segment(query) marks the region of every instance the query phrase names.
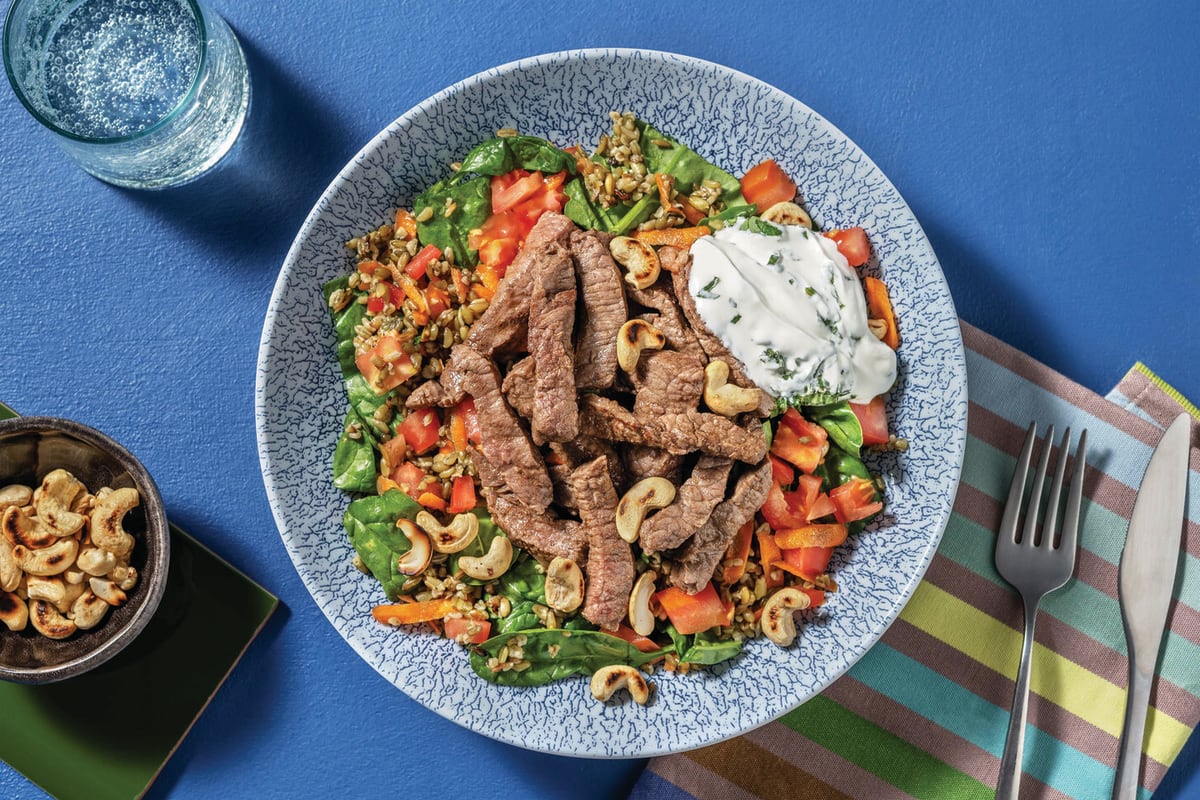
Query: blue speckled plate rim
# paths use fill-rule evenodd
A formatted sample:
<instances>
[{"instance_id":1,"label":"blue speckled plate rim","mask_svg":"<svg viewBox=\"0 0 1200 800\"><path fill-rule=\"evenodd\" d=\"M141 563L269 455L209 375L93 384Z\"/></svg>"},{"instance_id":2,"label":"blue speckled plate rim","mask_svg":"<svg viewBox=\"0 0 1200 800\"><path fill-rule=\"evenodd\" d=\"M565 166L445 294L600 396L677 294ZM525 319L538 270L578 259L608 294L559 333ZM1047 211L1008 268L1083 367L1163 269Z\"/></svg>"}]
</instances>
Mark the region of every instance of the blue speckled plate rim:
<instances>
[{"instance_id":1,"label":"blue speckled plate rim","mask_svg":"<svg viewBox=\"0 0 1200 800\"><path fill-rule=\"evenodd\" d=\"M669 52L621 48L590 48L549 53L509 62L472 75L436 93L397 118L366 144L346 165L314 205L288 251L285 266L299 256L307 232L359 169L359 162L402 129L405 120L432 111L436 106L472 84L512 72L544 66L548 61L654 57L691 64L700 69L715 69L740 80L757 84L787 99L850 145L892 192L915 226L927 259L936 266L937 259L917 219L885 174L848 136L818 113L785 92L750 75L715 62ZM269 451L269 438L264 430L266 369L270 360L272 317L287 286L287 269L282 269L278 277L269 304L261 340L256 376L255 409L261 468L273 515L289 554L302 577L305 572L287 536L287 524L279 505ZM722 731L702 741L690 741L679 747L654 748L618 753L539 746L522 739L519 732L480 729L475 718L465 720L455 715L452 709L424 704L441 716L484 735L522 747L553 753L594 757L643 757L687 750L728 739L769 722L800 704L805 698L798 698L737 730ZM946 408L951 436L945 457L953 472L948 483L957 488L961 474L966 434L967 391L963 345L958 335L948 362L956 374L949 383L959 402ZM906 604L932 560L949 519L955 492L938 499L935 514L939 522L929 535L918 568L911 573L901 592ZM855 643L856 654L814 686L808 697L817 694L842 675L882 636L903 610L904 603L896 603L873 632ZM343 633L343 637L364 660L379 670L369 649ZM938 268L935 282L951 313L954 307L944 276ZM313 587L305 580L305 586L331 623L341 633L336 620L318 599ZM408 694L407 688L384 676Z\"/></svg>"}]
</instances>

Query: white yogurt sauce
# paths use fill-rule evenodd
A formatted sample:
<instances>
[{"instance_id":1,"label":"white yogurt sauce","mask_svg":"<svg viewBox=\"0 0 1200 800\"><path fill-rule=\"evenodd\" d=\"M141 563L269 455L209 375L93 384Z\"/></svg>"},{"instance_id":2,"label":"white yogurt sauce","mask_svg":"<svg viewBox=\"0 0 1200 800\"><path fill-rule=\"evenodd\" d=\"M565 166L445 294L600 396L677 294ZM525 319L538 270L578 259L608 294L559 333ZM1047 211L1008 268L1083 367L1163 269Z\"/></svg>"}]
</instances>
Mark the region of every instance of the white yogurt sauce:
<instances>
[{"instance_id":1,"label":"white yogurt sauce","mask_svg":"<svg viewBox=\"0 0 1200 800\"><path fill-rule=\"evenodd\" d=\"M693 259L688 288L705 323L745 365L747 373L758 386L776 398L822 392L845 395L854 402L866 402L889 389L896 379L896 353L868 331L866 301L859 278L829 238L800 226L769 225L781 235L745 230L743 221L737 221L711 235L700 238L690 248Z\"/></svg>"}]
</instances>

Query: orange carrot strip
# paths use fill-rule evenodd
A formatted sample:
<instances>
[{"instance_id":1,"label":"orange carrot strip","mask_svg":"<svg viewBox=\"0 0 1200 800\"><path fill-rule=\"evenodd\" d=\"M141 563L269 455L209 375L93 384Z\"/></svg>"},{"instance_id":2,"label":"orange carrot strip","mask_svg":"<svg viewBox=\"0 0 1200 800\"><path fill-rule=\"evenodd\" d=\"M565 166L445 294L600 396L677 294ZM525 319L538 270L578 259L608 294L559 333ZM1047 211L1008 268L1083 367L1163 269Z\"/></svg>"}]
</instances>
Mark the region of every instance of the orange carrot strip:
<instances>
[{"instance_id":1,"label":"orange carrot strip","mask_svg":"<svg viewBox=\"0 0 1200 800\"><path fill-rule=\"evenodd\" d=\"M831 524L816 524L780 530L775 532L775 543L781 550L805 547L820 547L825 548L838 546L846 540L848 534L847 525L829 523Z\"/></svg>"},{"instance_id":2,"label":"orange carrot strip","mask_svg":"<svg viewBox=\"0 0 1200 800\"><path fill-rule=\"evenodd\" d=\"M386 604L375 606L372 610L372 616L381 623L391 625L412 624L441 619L456 608L452 598L440 598L421 602L402 602L394 604Z\"/></svg>"},{"instance_id":3,"label":"orange carrot strip","mask_svg":"<svg viewBox=\"0 0 1200 800\"><path fill-rule=\"evenodd\" d=\"M894 350L898 349L900 341L895 313L885 284L879 279L868 276L863 278L865 295L870 317L876 319L883 320L886 326L886 330L883 341Z\"/></svg>"},{"instance_id":4,"label":"orange carrot strip","mask_svg":"<svg viewBox=\"0 0 1200 800\"><path fill-rule=\"evenodd\" d=\"M725 556L726 563L722 575L722 582L726 585L731 585L737 582L745 572L754 531L754 521L751 517L738 531Z\"/></svg>"},{"instance_id":5,"label":"orange carrot strip","mask_svg":"<svg viewBox=\"0 0 1200 800\"><path fill-rule=\"evenodd\" d=\"M658 230L648 230L638 231L633 234L633 238L655 247L669 245L686 250L698 239L713 232L708 226L694 226L681 228L669 228Z\"/></svg>"},{"instance_id":6,"label":"orange carrot strip","mask_svg":"<svg viewBox=\"0 0 1200 800\"><path fill-rule=\"evenodd\" d=\"M446 502L441 496L432 492L423 492L417 498L417 502L424 507L442 511L446 510Z\"/></svg>"},{"instance_id":7,"label":"orange carrot strip","mask_svg":"<svg viewBox=\"0 0 1200 800\"><path fill-rule=\"evenodd\" d=\"M783 577L782 572L775 569L776 563L782 559L782 552L775 542L769 526L763 525L756 530L755 535L759 550L760 563L762 564L767 588L777 587L783 585Z\"/></svg>"},{"instance_id":8,"label":"orange carrot strip","mask_svg":"<svg viewBox=\"0 0 1200 800\"><path fill-rule=\"evenodd\" d=\"M395 230L402 231L406 234L405 238L414 240L417 236L417 222L414 216L410 212L402 208L396 210L395 219Z\"/></svg>"}]
</instances>

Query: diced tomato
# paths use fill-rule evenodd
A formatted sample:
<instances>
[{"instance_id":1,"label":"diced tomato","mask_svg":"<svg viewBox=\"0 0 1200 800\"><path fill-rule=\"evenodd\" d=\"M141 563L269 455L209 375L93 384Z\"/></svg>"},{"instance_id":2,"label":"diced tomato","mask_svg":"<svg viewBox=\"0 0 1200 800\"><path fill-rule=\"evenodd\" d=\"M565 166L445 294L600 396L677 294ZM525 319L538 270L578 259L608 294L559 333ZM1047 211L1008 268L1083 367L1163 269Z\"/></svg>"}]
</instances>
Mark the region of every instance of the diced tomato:
<instances>
[{"instance_id":1,"label":"diced tomato","mask_svg":"<svg viewBox=\"0 0 1200 800\"><path fill-rule=\"evenodd\" d=\"M399 333L390 333L380 337L374 347L357 355L355 361L357 367L370 387L378 394L384 394L402 383L417 372L409 356L403 349Z\"/></svg>"},{"instance_id":2,"label":"diced tomato","mask_svg":"<svg viewBox=\"0 0 1200 800\"><path fill-rule=\"evenodd\" d=\"M424 290L430 318L436 320L442 312L446 310L451 303L447 290L431 285Z\"/></svg>"},{"instance_id":3,"label":"diced tomato","mask_svg":"<svg viewBox=\"0 0 1200 800\"><path fill-rule=\"evenodd\" d=\"M773 530L796 527L806 524L807 520L803 513L802 509L797 509L794 503L789 502L789 495L794 496L794 493L785 493L778 484L773 483L768 492L767 497L761 509L762 516Z\"/></svg>"},{"instance_id":4,"label":"diced tomato","mask_svg":"<svg viewBox=\"0 0 1200 800\"><path fill-rule=\"evenodd\" d=\"M653 597L659 603L678 632L685 635L701 632L716 626L728 624L731 608L722 602L711 582L708 582L702 590L694 595L690 595L678 588L672 586L655 593Z\"/></svg>"},{"instance_id":5,"label":"diced tomato","mask_svg":"<svg viewBox=\"0 0 1200 800\"><path fill-rule=\"evenodd\" d=\"M390 477L404 493L415 499L421 492L421 485L426 479L425 473L417 466L409 462L404 462L398 465L394 465Z\"/></svg>"},{"instance_id":6,"label":"diced tomato","mask_svg":"<svg viewBox=\"0 0 1200 800\"><path fill-rule=\"evenodd\" d=\"M468 475L454 477L452 486L450 503L447 509L450 513L456 514L470 511L475 508L477 501L474 479Z\"/></svg>"},{"instance_id":7,"label":"diced tomato","mask_svg":"<svg viewBox=\"0 0 1200 800\"><path fill-rule=\"evenodd\" d=\"M380 297L372 296L368 298L366 306L369 314L378 314L384 309L385 301Z\"/></svg>"},{"instance_id":8,"label":"diced tomato","mask_svg":"<svg viewBox=\"0 0 1200 800\"><path fill-rule=\"evenodd\" d=\"M444 617L443 624L446 638L453 639L465 644L479 644L489 639L491 628L491 621L465 617L449 617Z\"/></svg>"},{"instance_id":9,"label":"diced tomato","mask_svg":"<svg viewBox=\"0 0 1200 800\"><path fill-rule=\"evenodd\" d=\"M417 223L415 217L407 210L403 208L398 208L395 214L395 231L398 238L402 238L413 239L417 237ZM402 237L398 236L401 232L405 235Z\"/></svg>"},{"instance_id":10,"label":"diced tomato","mask_svg":"<svg viewBox=\"0 0 1200 800\"><path fill-rule=\"evenodd\" d=\"M405 273L414 280L418 280L426 275L427 267L442 256L442 252L439 248L432 244L427 244L419 252L408 261L404 269Z\"/></svg>"},{"instance_id":11,"label":"diced tomato","mask_svg":"<svg viewBox=\"0 0 1200 800\"><path fill-rule=\"evenodd\" d=\"M541 172L530 172L518 169L506 174L495 176L491 179L491 204L493 213L502 213L512 208L522 201L532 196L543 188Z\"/></svg>"},{"instance_id":12,"label":"diced tomato","mask_svg":"<svg viewBox=\"0 0 1200 800\"><path fill-rule=\"evenodd\" d=\"M772 478L773 482L783 487L787 487L791 485L795 478L795 470L790 464L771 454Z\"/></svg>"},{"instance_id":13,"label":"diced tomato","mask_svg":"<svg viewBox=\"0 0 1200 800\"><path fill-rule=\"evenodd\" d=\"M864 445L880 444L887 443L889 434L887 415L882 394L865 404L849 403L850 407L858 420L862 429Z\"/></svg>"},{"instance_id":14,"label":"diced tomato","mask_svg":"<svg viewBox=\"0 0 1200 800\"><path fill-rule=\"evenodd\" d=\"M863 478L852 478L845 483L830 490L829 495L835 507L835 515L839 522L845 523L868 518L881 511L883 506L882 502L876 500L876 489L872 482Z\"/></svg>"},{"instance_id":15,"label":"diced tomato","mask_svg":"<svg viewBox=\"0 0 1200 800\"><path fill-rule=\"evenodd\" d=\"M795 409L789 408L782 417L775 433L770 452L800 469L803 473L810 474L819 466L828 450L828 435L824 428L803 418Z\"/></svg>"},{"instance_id":16,"label":"diced tomato","mask_svg":"<svg viewBox=\"0 0 1200 800\"><path fill-rule=\"evenodd\" d=\"M480 228L469 232L468 247L477 251L480 264L490 266L497 277L503 277L505 270L515 257L526 237L542 214L547 211L561 211L566 201L566 195L560 190L566 178L566 171L545 176L538 172L530 173L523 170L516 170L491 179L492 213ZM494 291L495 285L487 286Z\"/></svg>"},{"instance_id":17,"label":"diced tomato","mask_svg":"<svg viewBox=\"0 0 1200 800\"><path fill-rule=\"evenodd\" d=\"M441 423L436 410L430 407L412 409L401 423L398 431L405 439L412 451L417 454L425 453L434 447L438 441L438 434Z\"/></svg>"},{"instance_id":18,"label":"diced tomato","mask_svg":"<svg viewBox=\"0 0 1200 800\"><path fill-rule=\"evenodd\" d=\"M797 574L809 581L826 572L834 550L834 547L804 547L792 549L785 549L781 551L784 562L795 568Z\"/></svg>"},{"instance_id":19,"label":"diced tomato","mask_svg":"<svg viewBox=\"0 0 1200 800\"><path fill-rule=\"evenodd\" d=\"M806 506L805 515L806 519L810 522L832 515L836 515L836 509L828 494L821 492Z\"/></svg>"},{"instance_id":20,"label":"diced tomato","mask_svg":"<svg viewBox=\"0 0 1200 800\"><path fill-rule=\"evenodd\" d=\"M866 264L870 254L870 245L865 231L860 227L852 227L847 229L830 231L825 235L836 243L839 251L847 260L850 266L857 267Z\"/></svg>"},{"instance_id":21,"label":"diced tomato","mask_svg":"<svg viewBox=\"0 0 1200 800\"><path fill-rule=\"evenodd\" d=\"M624 624L620 624L616 630L608 632L628 642L641 652L652 652L661 648L659 645L649 638L636 633L632 628Z\"/></svg>"},{"instance_id":22,"label":"diced tomato","mask_svg":"<svg viewBox=\"0 0 1200 800\"><path fill-rule=\"evenodd\" d=\"M398 466L403 463L407 450L407 444L403 436L398 435L381 444L380 447L384 461L387 462L388 468L385 472L390 472L392 468Z\"/></svg>"},{"instance_id":23,"label":"diced tomato","mask_svg":"<svg viewBox=\"0 0 1200 800\"><path fill-rule=\"evenodd\" d=\"M742 192L748 202L755 204L760 212L779 202L790 201L795 198L797 187L795 183L779 166L774 159L767 159L749 170L741 180Z\"/></svg>"}]
</instances>

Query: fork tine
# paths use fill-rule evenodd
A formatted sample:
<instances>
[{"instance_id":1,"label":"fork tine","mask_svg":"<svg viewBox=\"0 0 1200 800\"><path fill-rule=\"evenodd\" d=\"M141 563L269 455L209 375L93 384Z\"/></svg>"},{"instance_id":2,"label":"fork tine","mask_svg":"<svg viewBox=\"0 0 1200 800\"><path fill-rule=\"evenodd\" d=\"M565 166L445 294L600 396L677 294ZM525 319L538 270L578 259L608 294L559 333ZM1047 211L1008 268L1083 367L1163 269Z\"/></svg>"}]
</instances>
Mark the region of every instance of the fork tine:
<instances>
[{"instance_id":1,"label":"fork tine","mask_svg":"<svg viewBox=\"0 0 1200 800\"><path fill-rule=\"evenodd\" d=\"M1036 547L1037 518L1041 505L1041 498L1054 436L1054 425L1048 427L1038 466L1034 477L1021 540L1021 544L1030 547Z\"/></svg>"},{"instance_id":2,"label":"fork tine","mask_svg":"<svg viewBox=\"0 0 1200 800\"><path fill-rule=\"evenodd\" d=\"M1064 519L1060 547L1073 551L1077 550L1077 540L1084 474L1086 470L1087 438L1087 429L1081 431L1074 458L1073 473L1064 512Z\"/></svg>"},{"instance_id":3,"label":"fork tine","mask_svg":"<svg viewBox=\"0 0 1200 800\"><path fill-rule=\"evenodd\" d=\"M1031 422L1026 435L1013 475L1000 526L998 532L998 541L1015 541L1018 524L1019 512L1026 482L1037 428L1036 422Z\"/></svg>"},{"instance_id":4,"label":"fork tine","mask_svg":"<svg viewBox=\"0 0 1200 800\"><path fill-rule=\"evenodd\" d=\"M1070 448L1071 431L1068 426L1065 430L1056 456L1057 460L1054 477L1046 501L1046 512L1044 518L1039 545L1044 545L1053 550L1059 545L1056 541L1056 534L1062 486ZM1047 451L1051 448L1053 442L1048 438L1046 443Z\"/></svg>"}]
</instances>

